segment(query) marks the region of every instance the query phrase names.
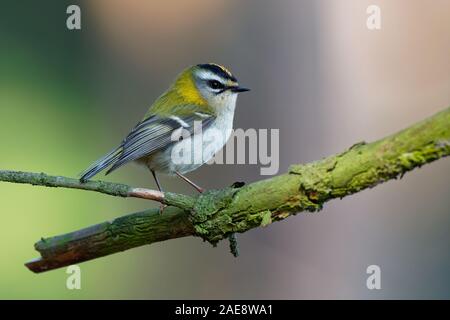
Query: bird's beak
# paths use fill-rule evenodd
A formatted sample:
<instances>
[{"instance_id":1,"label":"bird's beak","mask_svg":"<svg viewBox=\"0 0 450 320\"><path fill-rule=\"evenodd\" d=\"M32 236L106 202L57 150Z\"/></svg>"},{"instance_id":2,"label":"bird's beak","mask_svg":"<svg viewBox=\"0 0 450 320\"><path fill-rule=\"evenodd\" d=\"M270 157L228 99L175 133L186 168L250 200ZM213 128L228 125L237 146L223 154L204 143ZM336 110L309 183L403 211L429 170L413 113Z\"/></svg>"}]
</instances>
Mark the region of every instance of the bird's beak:
<instances>
[{"instance_id":1,"label":"bird's beak","mask_svg":"<svg viewBox=\"0 0 450 320\"><path fill-rule=\"evenodd\" d=\"M234 86L229 89L233 92L239 93L243 92L250 91L250 89L238 86Z\"/></svg>"}]
</instances>

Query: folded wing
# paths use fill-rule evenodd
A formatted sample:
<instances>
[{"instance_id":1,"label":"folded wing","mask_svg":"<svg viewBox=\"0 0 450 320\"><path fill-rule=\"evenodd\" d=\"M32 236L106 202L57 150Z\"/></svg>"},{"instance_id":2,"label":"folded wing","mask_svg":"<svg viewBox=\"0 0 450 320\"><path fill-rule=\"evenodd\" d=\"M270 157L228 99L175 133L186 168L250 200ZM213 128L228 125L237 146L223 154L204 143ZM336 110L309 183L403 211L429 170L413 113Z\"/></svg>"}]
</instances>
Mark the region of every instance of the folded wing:
<instances>
[{"instance_id":1,"label":"folded wing","mask_svg":"<svg viewBox=\"0 0 450 320\"><path fill-rule=\"evenodd\" d=\"M194 127L195 121L199 121L204 131L215 119L213 115L193 113L193 115L185 116L172 116L168 117L152 116L145 119L134 128L122 142L120 146L113 150L102 158L98 160L82 173L80 180L83 181L87 180L106 168L109 167L106 175L127 163L141 158L163 149L175 142L171 138L173 131L182 129L187 130L190 134L194 134Z\"/></svg>"}]
</instances>

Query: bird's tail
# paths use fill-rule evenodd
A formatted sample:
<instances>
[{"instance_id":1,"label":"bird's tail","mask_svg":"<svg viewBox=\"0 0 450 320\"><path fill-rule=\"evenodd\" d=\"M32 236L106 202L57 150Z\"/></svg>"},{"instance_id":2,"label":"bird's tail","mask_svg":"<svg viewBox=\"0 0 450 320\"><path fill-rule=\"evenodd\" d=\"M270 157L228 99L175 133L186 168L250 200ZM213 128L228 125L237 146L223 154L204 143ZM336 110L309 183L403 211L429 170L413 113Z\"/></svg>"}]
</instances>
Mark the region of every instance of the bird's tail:
<instances>
[{"instance_id":1,"label":"bird's tail","mask_svg":"<svg viewBox=\"0 0 450 320\"><path fill-rule=\"evenodd\" d=\"M95 175L111 165L112 164L119 158L122 152L122 147L118 147L95 162L88 168L83 172L81 173L80 182L84 182L88 180Z\"/></svg>"}]
</instances>

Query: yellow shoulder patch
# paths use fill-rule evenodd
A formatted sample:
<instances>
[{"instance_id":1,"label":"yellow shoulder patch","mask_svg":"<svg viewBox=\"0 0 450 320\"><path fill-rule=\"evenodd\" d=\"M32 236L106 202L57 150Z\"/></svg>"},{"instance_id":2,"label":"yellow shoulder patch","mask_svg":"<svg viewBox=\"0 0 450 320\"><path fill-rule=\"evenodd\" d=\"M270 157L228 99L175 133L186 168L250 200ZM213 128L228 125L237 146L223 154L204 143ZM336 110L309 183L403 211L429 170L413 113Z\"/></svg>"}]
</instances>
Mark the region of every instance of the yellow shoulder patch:
<instances>
[{"instance_id":1,"label":"yellow shoulder patch","mask_svg":"<svg viewBox=\"0 0 450 320\"><path fill-rule=\"evenodd\" d=\"M195 84L192 76L192 72L188 69L181 74L176 81L175 86L177 93L182 99L184 104L206 105L207 103L205 99L201 95Z\"/></svg>"}]
</instances>

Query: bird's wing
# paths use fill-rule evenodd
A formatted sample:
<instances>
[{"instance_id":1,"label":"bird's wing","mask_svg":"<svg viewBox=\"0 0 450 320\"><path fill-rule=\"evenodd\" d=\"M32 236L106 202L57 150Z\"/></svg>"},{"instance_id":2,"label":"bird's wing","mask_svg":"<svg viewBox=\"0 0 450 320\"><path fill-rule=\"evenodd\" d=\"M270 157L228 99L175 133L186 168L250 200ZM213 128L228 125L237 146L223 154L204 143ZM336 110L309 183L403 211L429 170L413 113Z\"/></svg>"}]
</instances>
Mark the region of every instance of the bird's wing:
<instances>
[{"instance_id":1,"label":"bird's wing","mask_svg":"<svg viewBox=\"0 0 450 320\"><path fill-rule=\"evenodd\" d=\"M168 117L162 116L151 116L145 119L137 125L123 141L121 145L122 152L117 159L106 173L107 174L127 163L138 159L148 155L158 150L163 149L176 141L171 140L174 131L183 129L188 131L192 135L197 128L200 127L204 130L216 119L213 115L204 113L196 113L186 116L179 113L179 116L172 116ZM200 126L194 124L199 121Z\"/></svg>"}]
</instances>

